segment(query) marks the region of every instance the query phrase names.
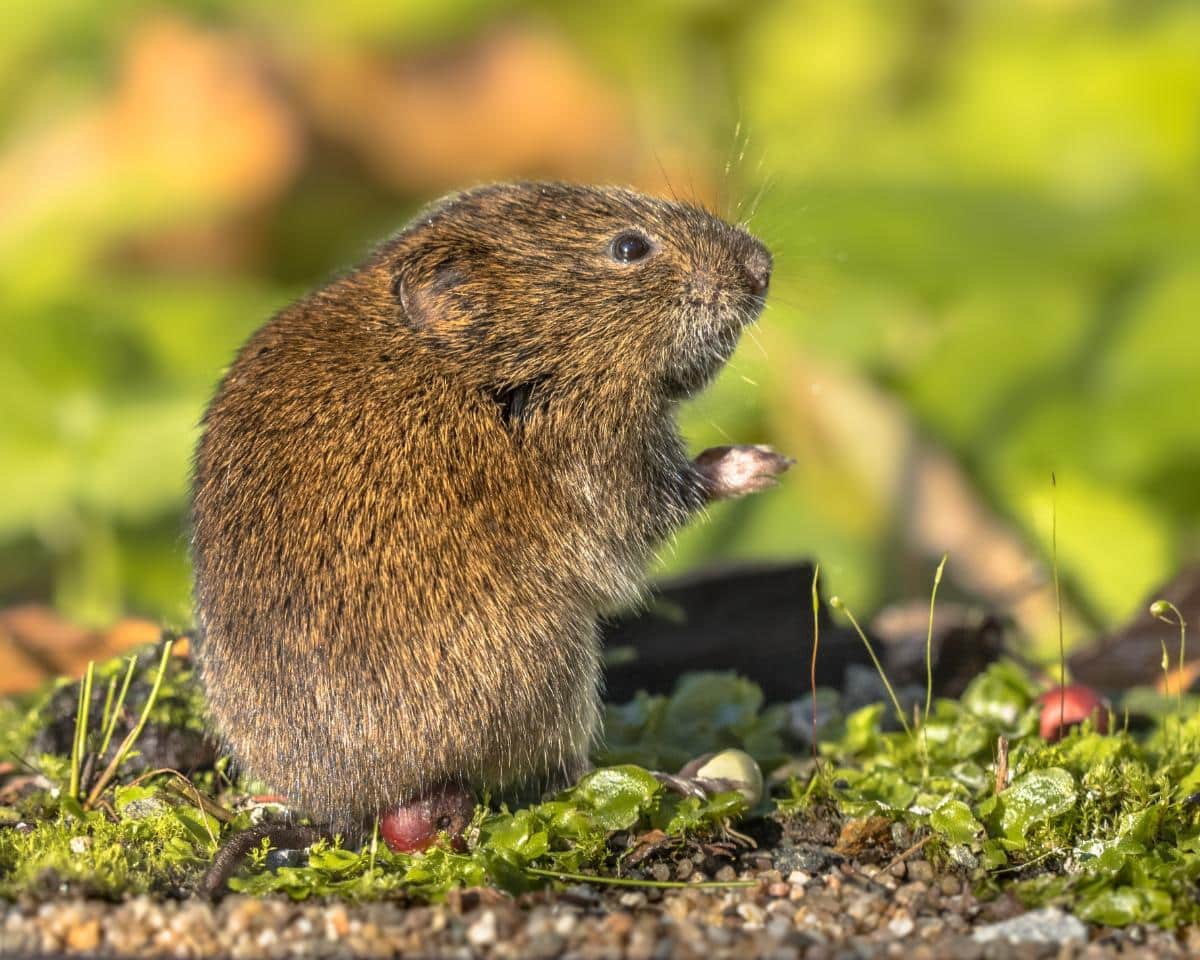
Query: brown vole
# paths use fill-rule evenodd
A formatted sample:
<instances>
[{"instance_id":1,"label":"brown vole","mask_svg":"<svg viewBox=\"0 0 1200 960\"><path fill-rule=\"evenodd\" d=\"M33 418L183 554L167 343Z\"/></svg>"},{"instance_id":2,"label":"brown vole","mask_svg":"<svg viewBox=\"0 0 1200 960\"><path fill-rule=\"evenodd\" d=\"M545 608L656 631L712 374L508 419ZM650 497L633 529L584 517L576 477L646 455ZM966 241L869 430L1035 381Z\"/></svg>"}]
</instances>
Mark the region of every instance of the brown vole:
<instances>
[{"instance_id":1,"label":"brown vole","mask_svg":"<svg viewBox=\"0 0 1200 960\"><path fill-rule=\"evenodd\" d=\"M753 236L699 209L622 190L549 183L487 186L443 200L377 249L363 265L279 313L245 344L207 411L195 465L193 535L199 661L212 719L239 762L325 826L355 833L388 811L418 846L469 814L471 791L569 782L584 770L599 720L600 664L596 625L598 611L637 599L652 550L711 500L766 488L792 462L763 447L722 447L689 460L673 419L677 403L705 386L733 352L741 331L762 309L772 258Z\"/></svg>"}]
</instances>

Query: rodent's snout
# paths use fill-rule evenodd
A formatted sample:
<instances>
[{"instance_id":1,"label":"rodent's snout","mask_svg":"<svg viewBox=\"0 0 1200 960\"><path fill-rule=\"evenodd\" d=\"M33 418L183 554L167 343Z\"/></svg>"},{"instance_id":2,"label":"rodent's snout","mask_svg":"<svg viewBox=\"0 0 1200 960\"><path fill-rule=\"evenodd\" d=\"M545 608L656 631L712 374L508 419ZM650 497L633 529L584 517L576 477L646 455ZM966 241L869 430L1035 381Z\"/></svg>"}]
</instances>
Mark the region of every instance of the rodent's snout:
<instances>
[{"instance_id":1,"label":"rodent's snout","mask_svg":"<svg viewBox=\"0 0 1200 960\"><path fill-rule=\"evenodd\" d=\"M754 242L744 257L742 263L742 269L751 293L756 296L764 296L768 288L773 262L773 258L767 249L758 242Z\"/></svg>"}]
</instances>

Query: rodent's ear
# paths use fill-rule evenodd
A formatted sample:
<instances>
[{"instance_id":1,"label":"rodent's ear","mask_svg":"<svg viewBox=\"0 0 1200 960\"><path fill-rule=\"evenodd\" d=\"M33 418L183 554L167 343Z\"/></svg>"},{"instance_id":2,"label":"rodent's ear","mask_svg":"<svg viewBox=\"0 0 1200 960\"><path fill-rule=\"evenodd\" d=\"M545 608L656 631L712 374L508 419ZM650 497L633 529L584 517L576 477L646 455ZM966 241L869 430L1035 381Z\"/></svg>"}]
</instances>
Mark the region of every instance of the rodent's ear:
<instances>
[{"instance_id":1,"label":"rodent's ear","mask_svg":"<svg viewBox=\"0 0 1200 960\"><path fill-rule=\"evenodd\" d=\"M429 315L427 306L420 295L419 285L413 283L411 279L405 272L400 271L393 278L391 286L392 293L400 309L402 317L412 328L421 329L427 326Z\"/></svg>"},{"instance_id":2,"label":"rodent's ear","mask_svg":"<svg viewBox=\"0 0 1200 960\"><path fill-rule=\"evenodd\" d=\"M446 256L433 264L409 263L398 268L392 280L392 292L405 318L414 329L430 329L438 315L445 313L446 300L469 279L460 265L460 257Z\"/></svg>"}]
</instances>

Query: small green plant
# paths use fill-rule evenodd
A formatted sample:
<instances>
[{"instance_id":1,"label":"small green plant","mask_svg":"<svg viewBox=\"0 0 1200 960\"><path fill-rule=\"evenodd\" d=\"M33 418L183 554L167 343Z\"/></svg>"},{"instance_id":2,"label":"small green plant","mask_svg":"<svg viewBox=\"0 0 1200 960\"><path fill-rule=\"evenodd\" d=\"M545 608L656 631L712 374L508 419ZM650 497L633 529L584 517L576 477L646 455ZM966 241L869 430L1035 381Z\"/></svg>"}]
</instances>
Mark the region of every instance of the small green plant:
<instances>
[{"instance_id":1,"label":"small green plant","mask_svg":"<svg viewBox=\"0 0 1200 960\"><path fill-rule=\"evenodd\" d=\"M1180 636L1177 675L1177 699L1179 722L1182 723L1183 715L1183 691L1185 680L1186 646L1186 622L1182 614L1174 604L1160 598L1150 605L1150 612L1153 617L1165 623L1178 626ZM1162 663L1164 674L1164 694L1169 694L1169 658L1164 638L1162 645L1163 652ZM1173 615L1173 621L1167 614Z\"/></svg>"},{"instance_id":2,"label":"small green plant","mask_svg":"<svg viewBox=\"0 0 1200 960\"><path fill-rule=\"evenodd\" d=\"M1101 733L1089 722L1068 730L1059 742L1048 743L1039 736L1039 685L1023 668L1003 660L976 677L959 700L936 699L926 726L927 745L882 727L883 706L877 703L848 716L840 733L821 744L829 776L792 781L780 808L794 815L832 805L844 817L883 816L930 834L927 855L969 875L979 896L1009 889L1028 904L1063 903L1084 920L1104 924L1155 923L1167 927L1200 921L1200 903L1193 894L1200 872L1200 702L1187 697L1182 724L1169 723L1175 713L1149 712L1157 697L1131 690L1123 704L1150 724L1149 731ZM999 780L993 771L995 745L1002 737L1009 745L1008 766L1012 779Z\"/></svg>"},{"instance_id":3,"label":"small green plant","mask_svg":"<svg viewBox=\"0 0 1200 960\"><path fill-rule=\"evenodd\" d=\"M86 782L94 763L103 761L108 753L136 669L137 657L128 658L125 673L118 694L116 672L109 679L99 726L99 747L94 752L88 747L92 737L90 726L92 697L96 671L96 663L90 661L80 682L66 788L67 796L83 810L92 808L112 782L117 772L132 751L156 705L166 672L173 643L168 640L163 647L161 658L149 693L136 724L125 737L103 770L90 785Z\"/></svg>"},{"instance_id":4,"label":"small green plant","mask_svg":"<svg viewBox=\"0 0 1200 960\"><path fill-rule=\"evenodd\" d=\"M851 611L838 596L834 596L829 601L832 608L843 613L849 621L864 645L887 692L894 707L897 717L907 736L911 739L913 732L886 673L879 660L872 645Z\"/></svg>"},{"instance_id":5,"label":"small green plant","mask_svg":"<svg viewBox=\"0 0 1200 960\"><path fill-rule=\"evenodd\" d=\"M1052 471L1051 476L1052 495L1051 500L1051 530L1052 566L1058 638L1059 670L1059 722L1058 729L1061 734L1065 729L1066 687L1067 683L1064 626L1057 548L1057 485L1056 474Z\"/></svg>"},{"instance_id":6,"label":"small green plant","mask_svg":"<svg viewBox=\"0 0 1200 960\"><path fill-rule=\"evenodd\" d=\"M105 791L141 735L155 704L163 683L174 642L169 640L164 643L158 670L155 675L151 689L137 723L121 743L113 757L93 785L84 805L86 809L92 807Z\"/></svg>"},{"instance_id":7,"label":"small green plant","mask_svg":"<svg viewBox=\"0 0 1200 960\"><path fill-rule=\"evenodd\" d=\"M718 832L747 809L745 799L735 791L703 799L682 796L667 789L649 772L634 765L599 768L553 799L512 811L478 809L467 835L474 838L467 852L456 851L444 843L423 854L400 854L371 841L360 852L322 843L311 848L308 865L271 870L257 869L230 882L235 891L259 894L278 891L296 899L333 894L353 899L372 899L400 890L415 896L438 897L454 886L489 883L514 893L541 887L551 880L642 887L698 886L621 875L620 861L608 847L613 832L639 833L653 829L682 840L690 834ZM713 887L749 885L743 881L709 883Z\"/></svg>"},{"instance_id":8,"label":"small green plant","mask_svg":"<svg viewBox=\"0 0 1200 960\"><path fill-rule=\"evenodd\" d=\"M932 701L933 684L932 661L932 641L936 600L937 594L948 558L948 554L944 553L936 569L930 599L928 625L925 649L926 690L922 726L927 725Z\"/></svg>"},{"instance_id":9,"label":"small green plant","mask_svg":"<svg viewBox=\"0 0 1200 960\"><path fill-rule=\"evenodd\" d=\"M85 754L88 731L88 722L95 667L94 662L89 662L83 680L80 685L79 698L77 709L73 744L70 761L70 773L69 794L72 799L78 801L80 794L83 759Z\"/></svg>"}]
</instances>

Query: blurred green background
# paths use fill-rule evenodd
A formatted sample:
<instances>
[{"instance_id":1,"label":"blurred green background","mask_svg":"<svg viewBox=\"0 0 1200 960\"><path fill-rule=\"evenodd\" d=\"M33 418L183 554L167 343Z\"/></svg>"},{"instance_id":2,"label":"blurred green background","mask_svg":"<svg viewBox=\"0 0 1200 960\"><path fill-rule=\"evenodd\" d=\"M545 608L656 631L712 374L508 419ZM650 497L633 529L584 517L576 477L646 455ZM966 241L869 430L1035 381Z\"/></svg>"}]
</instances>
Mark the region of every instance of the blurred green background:
<instances>
[{"instance_id":1,"label":"blurred green background","mask_svg":"<svg viewBox=\"0 0 1200 960\"><path fill-rule=\"evenodd\" d=\"M1034 639L1054 632L1048 593L1053 472L1057 477L1058 552L1073 639L1125 617L1200 545L1200 6L1193 2L1070 0L807 0L795 3L676 0L644 4L211 0L169 4L45 1L33 12L6 3L0 25L0 604L42 599L91 624L133 611L189 622L185 490L197 421L222 369L246 334L282 305L356 260L432 197L486 179L542 176L624 183L695 199L750 225L777 252L771 306L714 389L687 409L684 426L693 444L769 441L801 461L777 492L718 508L663 555L669 571L742 556L819 556L826 584L862 612L926 592L937 557L950 550L949 589L1009 610Z\"/></svg>"}]
</instances>

